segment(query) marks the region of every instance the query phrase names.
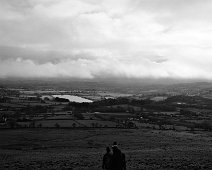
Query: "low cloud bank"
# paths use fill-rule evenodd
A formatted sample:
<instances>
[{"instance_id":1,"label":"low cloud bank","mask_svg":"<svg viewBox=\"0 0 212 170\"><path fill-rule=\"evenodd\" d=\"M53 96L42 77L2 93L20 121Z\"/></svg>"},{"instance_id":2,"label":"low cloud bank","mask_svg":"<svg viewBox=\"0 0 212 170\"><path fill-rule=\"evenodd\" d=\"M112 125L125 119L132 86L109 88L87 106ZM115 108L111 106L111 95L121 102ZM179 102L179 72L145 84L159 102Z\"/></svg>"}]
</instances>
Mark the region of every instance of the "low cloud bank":
<instances>
[{"instance_id":1,"label":"low cloud bank","mask_svg":"<svg viewBox=\"0 0 212 170\"><path fill-rule=\"evenodd\" d=\"M22 0L18 1L12 0L0 0L0 77L68 77L87 78L110 77L145 78L162 78L185 79L208 79L212 80L212 52L211 48L212 40L212 0L172 0L99 0Z\"/></svg>"}]
</instances>

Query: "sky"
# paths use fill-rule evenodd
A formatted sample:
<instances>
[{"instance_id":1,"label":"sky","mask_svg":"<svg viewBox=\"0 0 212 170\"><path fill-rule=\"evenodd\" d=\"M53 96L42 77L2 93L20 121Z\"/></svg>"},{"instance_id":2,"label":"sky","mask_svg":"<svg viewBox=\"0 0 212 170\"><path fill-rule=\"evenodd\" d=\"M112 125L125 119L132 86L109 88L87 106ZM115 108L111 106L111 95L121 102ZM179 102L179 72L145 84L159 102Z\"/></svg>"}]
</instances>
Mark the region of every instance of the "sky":
<instances>
[{"instance_id":1,"label":"sky","mask_svg":"<svg viewBox=\"0 0 212 170\"><path fill-rule=\"evenodd\" d=\"M0 0L0 78L11 77L43 77L53 77L86 78L90 79L97 78L148 78L159 79L163 78L180 79L201 79L212 80L212 0Z\"/></svg>"}]
</instances>

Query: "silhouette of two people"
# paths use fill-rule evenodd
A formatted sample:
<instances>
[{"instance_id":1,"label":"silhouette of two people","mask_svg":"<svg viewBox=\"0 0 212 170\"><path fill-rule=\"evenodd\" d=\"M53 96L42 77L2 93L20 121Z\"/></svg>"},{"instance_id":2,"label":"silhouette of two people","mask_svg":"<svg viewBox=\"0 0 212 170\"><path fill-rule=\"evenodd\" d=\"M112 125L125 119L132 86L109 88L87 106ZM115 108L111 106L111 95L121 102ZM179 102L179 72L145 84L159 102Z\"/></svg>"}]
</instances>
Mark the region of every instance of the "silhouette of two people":
<instances>
[{"instance_id":1,"label":"silhouette of two people","mask_svg":"<svg viewBox=\"0 0 212 170\"><path fill-rule=\"evenodd\" d=\"M113 152L112 154L109 147L106 148L106 153L103 157L103 161L102 168L105 170L126 170L126 165L125 154L121 152L121 151L118 147L117 142L114 142L112 148Z\"/></svg>"}]
</instances>

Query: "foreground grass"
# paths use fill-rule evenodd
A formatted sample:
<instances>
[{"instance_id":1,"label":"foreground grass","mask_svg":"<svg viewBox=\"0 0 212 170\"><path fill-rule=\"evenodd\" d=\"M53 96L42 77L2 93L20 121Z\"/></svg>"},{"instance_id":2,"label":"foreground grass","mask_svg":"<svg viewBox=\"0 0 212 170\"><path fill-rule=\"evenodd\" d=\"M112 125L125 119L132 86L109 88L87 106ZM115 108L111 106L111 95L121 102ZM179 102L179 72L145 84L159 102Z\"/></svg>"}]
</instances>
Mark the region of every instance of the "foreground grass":
<instances>
[{"instance_id":1,"label":"foreground grass","mask_svg":"<svg viewBox=\"0 0 212 170\"><path fill-rule=\"evenodd\" d=\"M102 155L104 154L106 146L111 145L113 141L117 141L122 151L126 154L127 166L129 170L152 169L212 169L212 134L203 132L190 133L186 132L164 131L134 129L130 130L116 129L93 129L89 130L77 129L73 130L65 129L19 129L15 130L0 130L0 169L41 169L46 170L51 169L96 170L100 170L101 168Z\"/></svg>"}]
</instances>

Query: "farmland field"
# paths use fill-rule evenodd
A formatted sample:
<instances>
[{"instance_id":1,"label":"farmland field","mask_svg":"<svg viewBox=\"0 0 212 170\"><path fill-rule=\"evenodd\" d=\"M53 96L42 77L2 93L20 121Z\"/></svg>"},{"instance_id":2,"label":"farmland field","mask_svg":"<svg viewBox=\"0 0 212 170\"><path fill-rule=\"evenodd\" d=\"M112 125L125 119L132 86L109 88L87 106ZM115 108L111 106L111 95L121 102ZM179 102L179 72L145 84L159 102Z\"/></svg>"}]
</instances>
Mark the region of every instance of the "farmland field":
<instances>
[{"instance_id":1,"label":"farmland field","mask_svg":"<svg viewBox=\"0 0 212 170\"><path fill-rule=\"evenodd\" d=\"M97 124L98 126L105 127L105 126L108 127L116 127L117 124L113 122L109 121L105 121L91 120L77 120L78 123L82 124L87 127L92 127L92 124Z\"/></svg>"},{"instance_id":2,"label":"farmland field","mask_svg":"<svg viewBox=\"0 0 212 170\"><path fill-rule=\"evenodd\" d=\"M126 154L127 166L127 170L154 169L191 169L212 169L212 136L211 132L200 132L190 133L186 132L166 131L143 129L13 129L8 130L0 130L0 136L5 140L0 140L0 169L41 169L45 170L52 169L94 170L100 170L101 168L102 155L104 154L106 146L111 145L113 141L117 141L122 151Z\"/></svg>"},{"instance_id":3,"label":"farmland field","mask_svg":"<svg viewBox=\"0 0 212 170\"><path fill-rule=\"evenodd\" d=\"M51 128L56 126L57 125L60 127L73 127L73 123L75 123L77 127L78 126L80 125L76 124L76 122L72 120L39 120L41 121L36 121L35 123L35 127L38 127L40 125L43 127L47 127ZM31 122L19 122L18 124L23 126L26 125L29 127L29 124L30 126Z\"/></svg>"}]
</instances>

